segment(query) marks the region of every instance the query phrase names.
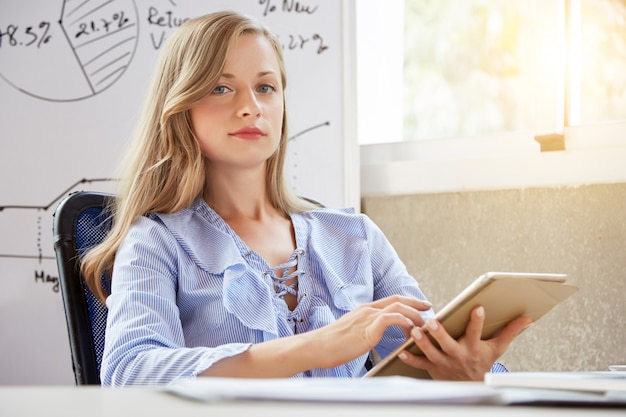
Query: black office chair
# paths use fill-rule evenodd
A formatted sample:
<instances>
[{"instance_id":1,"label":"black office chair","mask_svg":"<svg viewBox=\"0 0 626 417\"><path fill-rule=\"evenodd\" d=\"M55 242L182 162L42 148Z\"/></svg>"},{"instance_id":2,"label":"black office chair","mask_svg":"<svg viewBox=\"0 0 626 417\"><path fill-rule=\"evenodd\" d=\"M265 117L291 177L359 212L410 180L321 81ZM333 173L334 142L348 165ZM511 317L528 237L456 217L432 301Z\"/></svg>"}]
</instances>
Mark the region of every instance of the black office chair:
<instances>
[{"instance_id":1,"label":"black office chair","mask_svg":"<svg viewBox=\"0 0 626 417\"><path fill-rule=\"evenodd\" d=\"M107 206L109 201L113 196L109 194L89 191L79 191L68 195L58 206L54 214L53 235L60 285L64 307L76 385L100 385L100 365L102 356L107 315L107 309L89 290L80 271L80 260L85 251L102 241L112 224Z\"/></svg>"}]
</instances>

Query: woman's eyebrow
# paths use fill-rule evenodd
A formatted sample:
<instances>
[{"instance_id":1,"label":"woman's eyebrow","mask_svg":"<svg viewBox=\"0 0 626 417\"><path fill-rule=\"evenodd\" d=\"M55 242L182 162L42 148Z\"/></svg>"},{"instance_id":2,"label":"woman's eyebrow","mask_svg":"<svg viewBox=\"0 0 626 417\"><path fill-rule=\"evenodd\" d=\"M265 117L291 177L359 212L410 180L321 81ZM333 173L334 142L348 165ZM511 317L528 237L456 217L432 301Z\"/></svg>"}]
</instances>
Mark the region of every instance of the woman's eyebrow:
<instances>
[{"instance_id":1,"label":"woman's eyebrow","mask_svg":"<svg viewBox=\"0 0 626 417\"><path fill-rule=\"evenodd\" d=\"M274 75L278 74L274 71L270 70L266 71L261 71L257 73L257 77L259 78L263 77L267 75ZM237 77L233 74L229 73L222 73L221 76L222 77L230 79L233 79Z\"/></svg>"}]
</instances>

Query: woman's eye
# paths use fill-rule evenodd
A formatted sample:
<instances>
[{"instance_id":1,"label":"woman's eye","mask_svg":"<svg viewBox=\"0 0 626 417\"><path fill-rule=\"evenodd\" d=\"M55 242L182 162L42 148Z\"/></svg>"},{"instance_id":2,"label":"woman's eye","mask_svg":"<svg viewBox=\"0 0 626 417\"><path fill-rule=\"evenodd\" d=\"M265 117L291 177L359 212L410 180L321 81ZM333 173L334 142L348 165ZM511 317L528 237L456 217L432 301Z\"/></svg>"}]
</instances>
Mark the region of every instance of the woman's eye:
<instances>
[{"instance_id":1,"label":"woman's eye","mask_svg":"<svg viewBox=\"0 0 626 417\"><path fill-rule=\"evenodd\" d=\"M275 89L272 85L266 84L262 84L264 85L259 86L258 90L262 93L269 93L275 91Z\"/></svg>"},{"instance_id":2,"label":"woman's eye","mask_svg":"<svg viewBox=\"0 0 626 417\"><path fill-rule=\"evenodd\" d=\"M224 94L229 90L226 86L216 86L213 91L212 93L215 94L219 95Z\"/></svg>"}]
</instances>

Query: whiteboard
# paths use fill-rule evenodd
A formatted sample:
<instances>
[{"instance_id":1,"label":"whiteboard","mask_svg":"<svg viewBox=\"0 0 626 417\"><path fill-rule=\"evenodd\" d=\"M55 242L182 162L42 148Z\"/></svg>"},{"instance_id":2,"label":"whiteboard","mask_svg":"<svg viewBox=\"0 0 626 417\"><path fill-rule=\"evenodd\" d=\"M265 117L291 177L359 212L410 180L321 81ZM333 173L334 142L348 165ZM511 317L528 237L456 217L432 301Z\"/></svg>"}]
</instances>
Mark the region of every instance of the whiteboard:
<instances>
[{"instance_id":1,"label":"whiteboard","mask_svg":"<svg viewBox=\"0 0 626 417\"><path fill-rule=\"evenodd\" d=\"M290 143L286 169L287 179L297 193L316 199L329 206L359 206L358 145L353 129L352 29L353 1L322 0L312 1L276 0L3 0L0 4L0 275L3 289L0 293L0 384L73 384L73 377L52 239L52 214L61 198L76 190L115 191L115 183L111 178L138 116L161 46L172 30L191 17L217 10L235 10L261 18L279 37L284 49L288 80L286 94Z\"/></svg>"}]
</instances>

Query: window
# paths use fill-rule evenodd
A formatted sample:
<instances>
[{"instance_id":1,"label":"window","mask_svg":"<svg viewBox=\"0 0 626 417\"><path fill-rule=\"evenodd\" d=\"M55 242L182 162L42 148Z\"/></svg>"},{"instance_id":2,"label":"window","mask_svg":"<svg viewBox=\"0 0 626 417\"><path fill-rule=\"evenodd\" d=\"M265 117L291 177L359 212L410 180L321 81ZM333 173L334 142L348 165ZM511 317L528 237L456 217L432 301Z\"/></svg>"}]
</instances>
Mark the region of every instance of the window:
<instances>
[{"instance_id":1,"label":"window","mask_svg":"<svg viewBox=\"0 0 626 417\"><path fill-rule=\"evenodd\" d=\"M626 168L615 157L626 157L626 67L626 0L391 0L387 2L356 2L357 86L357 127L361 146L362 192L410 192L597 182L626 181ZM560 138L565 150L561 152L540 152L561 147L540 147L538 138Z\"/></svg>"},{"instance_id":2,"label":"window","mask_svg":"<svg viewBox=\"0 0 626 417\"><path fill-rule=\"evenodd\" d=\"M533 11L524 0L413 1L407 0L405 4L404 23L404 140L412 140L479 135L487 133L532 129L534 115L529 85L532 79L531 59L534 28Z\"/></svg>"},{"instance_id":3,"label":"window","mask_svg":"<svg viewBox=\"0 0 626 417\"><path fill-rule=\"evenodd\" d=\"M579 0L569 2L570 8L568 12L570 24L569 31L571 50L569 73L570 78L569 93L572 99L569 105L569 121L573 125L620 120L626 119L626 51L626 0Z\"/></svg>"}]
</instances>

